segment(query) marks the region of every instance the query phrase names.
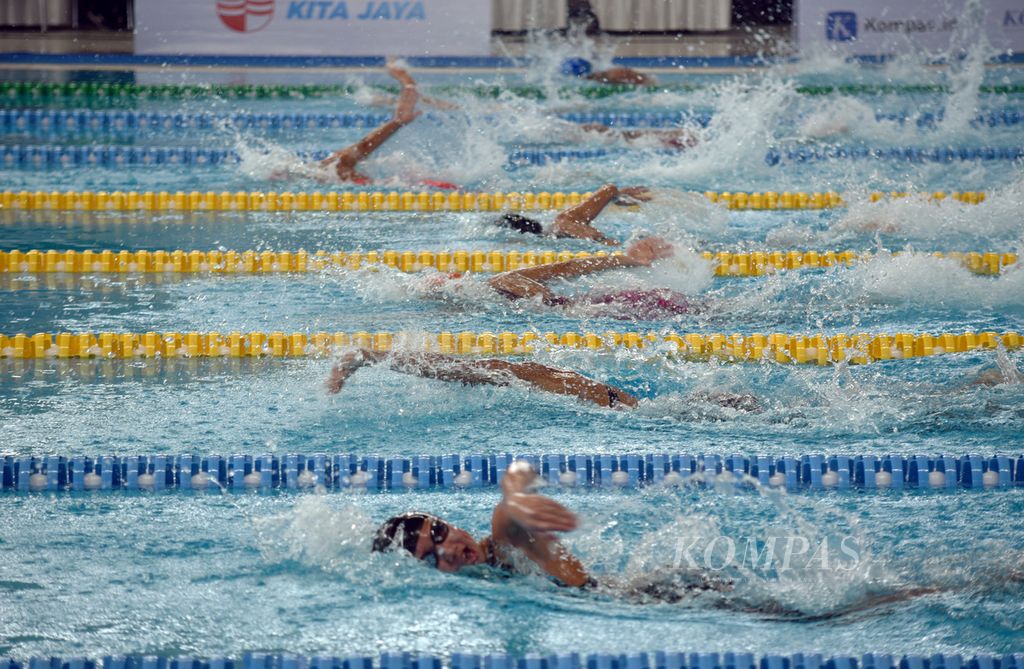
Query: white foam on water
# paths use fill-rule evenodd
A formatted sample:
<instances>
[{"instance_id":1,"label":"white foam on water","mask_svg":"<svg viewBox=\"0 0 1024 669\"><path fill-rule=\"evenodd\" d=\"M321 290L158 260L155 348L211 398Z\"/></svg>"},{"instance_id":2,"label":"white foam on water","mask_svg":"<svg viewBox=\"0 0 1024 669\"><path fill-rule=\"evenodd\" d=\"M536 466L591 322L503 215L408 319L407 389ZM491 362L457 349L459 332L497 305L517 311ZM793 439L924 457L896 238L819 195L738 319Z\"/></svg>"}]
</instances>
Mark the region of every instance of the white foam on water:
<instances>
[{"instance_id":1,"label":"white foam on water","mask_svg":"<svg viewBox=\"0 0 1024 669\"><path fill-rule=\"evenodd\" d=\"M861 264L835 276L847 284L850 297L856 299L859 294L869 303L910 304L921 306L947 306L970 310L977 308L997 309L1011 307L1024 307L1024 272L1014 265L997 277L980 276L965 268L959 261L931 256L906 254L897 256L878 256L866 263Z\"/></svg>"},{"instance_id":2,"label":"white foam on water","mask_svg":"<svg viewBox=\"0 0 1024 669\"><path fill-rule=\"evenodd\" d=\"M759 176L767 177L774 172L764 161L765 153L776 143L775 132L789 113L789 109L796 96L793 84L773 79L765 79L755 83L740 79L733 79L714 86L715 112L707 127L693 130L698 141L695 146L675 154L656 154L642 165L629 169L641 180L647 179L657 183L670 182L686 182L707 183L742 170L747 179Z\"/></svg>"},{"instance_id":3,"label":"white foam on water","mask_svg":"<svg viewBox=\"0 0 1024 669\"><path fill-rule=\"evenodd\" d=\"M303 160L294 152L268 139L249 136L243 137L239 136L232 149L241 157L236 169L248 178L276 181L286 187L288 180L303 179L311 179L322 183L329 182L337 182L337 178L332 169L320 167L317 163Z\"/></svg>"},{"instance_id":4,"label":"white foam on water","mask_svg":"<svg viewBox=\"0 0 1024 669\"><path fill-rule=\"evenodd\" d=\"M851 134L854 128L861 128L872 125L875 121L875 110L862 101L854 98L843 97L832 99L826 99L815 105L814 110L802 118L798 125L798 132L801 137L808 139L824 139ZM902 133L902 128L897 126L896 131Z\"/></svg>"},{"instance_id":5,"label":"white foam on water","mask_svg":"<svg viewBox=\"0 0 1024 669\"><path fill-rule=\"evenodd\" d=\"M329 505L326 495L308 495L298 499L293 507L281 513L255 517L251 520L256 531L257 544L265 560L274 563L286 560L336 573L347 573L364 569L370 549L375 526L373 522L362 510L344 501L340 507Z\"/></svg>"},{"instance_id":6,"label":"white foam on water","mask_svg":"<svg viewBox=\"0 0 1024 669\"><path fill-rule=\"evenodd\" d=\"M572 536L571 544L611 596L646 605L666 602L679 606L729 608L792 616L827 615L857 604L885 582L887 570L877 561L856 516L809 498L793 500L778 492L766 490L747 478L756 493L735 494L735 483L723 485L699 475L690 480L708 481L711 487L693 495L684 490L649 488L638 497L621 497L610 510L585 514L583 527ZM639 539L624 539L618 527L635 523L633 516L642 517L644 530Z\"/></svg>"},{"instance_id":7,"label":"white foam on water","mask_svg":"<svg viewBox=\"0 0 1024 669\"><path fill-rule=\"evenodd\" d=\"M357 270L343 269L325 273L323 281L328 290L353 290L365 303L417 303L427 300L469 305L494 302L499 298L486 281L468 274L456 277L428 268L415 272L404 272L398 269L377 264L363 267Z\"/></svg>"},{"instance_id":8,"label":"white foam on water","mask_svg":"<svg viewBox=\"0 0 1024 669\"><path fill-rule=\"evenodd\" d=\"M714 281L714 264L677 242L670 257L655 262L650 266L608 271L581 277L564 283L568 287L572 287L576 293L611 293L623 290L643 290L665 288L688 295L698 295L706 290Z\"/></svg>"},{"instance_id":9,"label":"white foam on water","mask_svg":"<svg viewBox=\"0 0 1024 669\"><path fill-rule=\"evenodd\" d=\"M896 198L870 202L864 198L852 200L840 219L824 232L801 235L799 228L780 229L768 237L773 241L784 241L787 236L795 241L833 243L860 236L880 235L888 239L938 242L943 248L968 242L985 246L978 251L987 250L997 241L1006 244L1024 239L1024 223L1019 214L1024 203L1024 179L1016 171L1015 179L1007 186L987 191L986 200L976 205L965 204L949 199L939 202L923 197Z\"/></svg>"},{"instance_id":10,"label":"white foam on water","mask_svg":"<svg viewBox=\"0 0 1024 669\"><path fill-rule=\"evenodd\" d=\"M727 209L707 199L703 194L667 188L651 188L652 199L640 205L637 211L638 220L635 227L639 236L655 235L667 238L686 246L693 242L687 236L692 236L698 239L719 238L728 233L729 217Z\"/></svg>"}]
</instances>

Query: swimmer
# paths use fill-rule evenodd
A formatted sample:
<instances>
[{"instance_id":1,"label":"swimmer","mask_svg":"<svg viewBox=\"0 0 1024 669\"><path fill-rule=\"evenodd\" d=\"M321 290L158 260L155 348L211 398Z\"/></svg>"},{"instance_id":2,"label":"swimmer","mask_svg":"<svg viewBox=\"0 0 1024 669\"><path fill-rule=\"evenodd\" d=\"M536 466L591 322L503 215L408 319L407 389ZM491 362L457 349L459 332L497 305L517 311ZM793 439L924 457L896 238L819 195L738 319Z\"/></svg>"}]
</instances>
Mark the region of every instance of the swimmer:
<instances>
[{"instance_id":1,"label":"swimmer","mask_svg":"<svg viewBox=\"0 0 1024 669\"><path fill-rule=\"evenodd\" d=\"M511 464L500 480L502 497L491 514L491 535L478 540L466 531L431 513L409 512L389 518L376 530L371 551L382 553L403 549L415 558L445 573L455 573L465 568L490 567L509 573L520 572L534 565L559 586L587 590L598 589L633 604L672 604L700 597L710 606L796 622L825 621L944 592L940 587L908 587L881 593L869 593L859 600L825 613L808 613L777 602L751 602L736 593L735 583L730 577L694 568L657 569L631 578L602 577L599 581L559 539L558 534L576 530L580 522L575 514L557 501L536 493L538 474L527 462L517 461Z\"/></svg>"},{"instance_id":2,"label":"swimmer","mask_svg":"<svg viewBox=\"0 0 1024 669\"><path fill-rule=\"evenodd\" d=\"M591 225L592 221L613 201L617 204L626 205L652 200L648 188L639 186L621 188L609 183L599 188L588 198L579 204L564 210L559 213L546 231L540 222L518 214L508 213L497 221L498 225L516 230L523 234L546 234L560 238L573 238L590 240L609 245L618 246L619 242L606 236Z\"/></svg>"},{"instance_id":3,"label":"swimmer","mask_svg":"<svg viewBox=\"0 0 1024 669\"><path fill-rule=\"evenodd\" d=\"M451 573L470 566L487 565L513 571L519 554L532 561L560 585L579 588L592 587L597 584L579 560L557 540L556 533L573 531L578 525L576 515L554 500L531 492L537 475L527 463L517 462L511 465L501 480L503 498L494 508L491 521L491 536L478 540L465 531L429 513L409 513L393 517L380 526L373 541L372 551L384 553L402 547L417 559L428 563L443 572Z\"/></svg>"},{"instance_id":4,"label":"swimmer","mask_svg":"<svg viewBox=\"0 0 1024 669\"><path fill-rule=\"evenodd\" d=\"M491 536L478 540L465 531L432 514L415 512L392 517L379 527L373 541L372 552L387 552L402 548L416 558L446 573L453 573L463 568L483 565L513 572L527 560L537 566L559 586L588 589L606 586L613 588L626 597L655 599L665 602L677 602L705 591L722 592L731 589L733 582L704 573L687 570L673 570L672 588L667 581L639 585L598 582L587 570L580 560L558 540L556 533L569 532L577 528L578 520L575 514L554 500L535 493L537 474L527 462L516 461L507 469L500 482L502 498L491 514Z\"/></svg>"},{"instance_id":5,"label":"swimmer","mask_svg":"<svg viewBox=\"0 0 1024 669\"><path fill-rule=\"evenodd\" d=\"M607 408L636 408L638 399L624 391L572 371L532 362L514 362L498 359L465 360L439 354L383 352L362 348L345 353L334 366L327 383L328 392L338 393L348 378L361 367L384 362L393 370L426 378L460 382L467 385L509 386L514 380L520 380L535 388L556 394L570 396Z\"/></svg>"},{"instance_id":6,"label":"swimmer","mask_svg":"<svg viewBox=\"0 0 1024 669\"><path fill-rule=\"evenodd\" d=\"M402 86L393 118L372 131L359 141L335 152L318 164L321 169L333 167L339 180L362 184L368 184L370 179L356 170L357 164L371 154L400 129L413 121L420 114L415 108L419 97L415 82L405 70L393 64L389 64L388 71Z\"/></svg>"},{"instance_id":7,"label":"swimmer","mask_svg":"<svg viewBox=\"0 0 1024 669\"><path fill-rule=\"evenodd\" d=\"M672 256L674 252L671 244L659 237L649 237L635 242L623 253L607 256L591 256L504 272L491 278L487 283L496 295L511 301L530 300L552 307L565 308L583 307L602 316L623 320L652 320L697 313L704 309L704 304L676 291L666 288L628 289L611 292L586 292L576 296L557 295L545 284L556 279L571 279L605 271L650 266L654 261ZM433 273L425 277L421 285L421 296L445 299L461 290L464 284L454 282L463 278L460 272L448 273Z\"/></svg>"},{"instance_id":8,"label":"swimmer","mask_svg":"<svg viewBox=\"0 0 1024 669\"><path fill-rule=\"evenodd\" d=\"M614 67L601 71L594 71L591 63L586 59L580 57L566 58L560 66L560 70L563 75L575 77L606 84L620 85L649 86L655 83L654 78L628 67Z\"/></svg>"},{"instance_id":9,"label":"swimmer","mask_svg":"<svg viewBox=\"0 0 1024 669\"><path fill-rule=\"evenodd\" d=\"M636 242L623 254L580 258L504 272L490 279L488 283L497 293L510 300L537 299L549 306L568 307L578 305L598 307L609 317L626 320L638 319L649 320L694 313L701 309L701 305L681 293L666 288L624 290L611 293L587 293L572 297L557 295L545 284L556 279L569 279L611 270L649 266L657 260L673 256L673 246L660 237L649 237Z\"/></svg>"},{"instance_id":10,"label":"swimmer","mask_svg":"<svg viewBox=\"0 0 1024 669\"><path fill-rule=\"evenodd\" d=\"M465 360L441 354L384 352L361 348L345 353L333 367L327 382L327 391L333 394L340 392L348 378L361 367L384 363L392 370L427 378L473 385L507 386L518 380L534 388L555 394L572 397L605 408L621 410L639 407L639 400L628 392L572 371L532 362L514 362L498 359ZM695 401L717 404L721 407L756 414L762 410L758 399L751 395L717 391L701 391L692 395Z\"/></svg>"}]
</instances>

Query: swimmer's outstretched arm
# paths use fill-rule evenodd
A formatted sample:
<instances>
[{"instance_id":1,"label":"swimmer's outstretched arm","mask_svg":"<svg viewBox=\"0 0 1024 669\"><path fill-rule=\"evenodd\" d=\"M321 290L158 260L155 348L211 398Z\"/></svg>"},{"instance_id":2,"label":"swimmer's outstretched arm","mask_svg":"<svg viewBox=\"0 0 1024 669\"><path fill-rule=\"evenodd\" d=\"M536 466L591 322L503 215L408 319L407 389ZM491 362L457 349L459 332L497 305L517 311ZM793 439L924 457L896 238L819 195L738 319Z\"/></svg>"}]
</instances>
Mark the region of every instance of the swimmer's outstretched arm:
<instances>
[{"instance_id":1,"label":"swimmer's outstretched arm","mask_svg":"<svg viewBox=\"0 0 1024 669\"><path fill-rule=\"evenodd\" d=\"M517 462L512 464L501 479L503 499L495 508L492 517L492 541L498 556L507 561L507 556L500 555L511 548L518 549L542 568L545 572L565 585L572 587L583 587L593 583L582 563L558 541L554 533L571 531L578 526L576 515L554 500L530 492L537 473L525 462Z\"/></svg>"},{"instance_id":2,"label":"swimmer's outstretched arm","mask_svg":"<svg viewBox=\"0 0 1024 669\"><path fill-rule=\"evenodd\" d=\"M649 265L656 260L670 256L673 250L672 245L658 237L649 237L636 242L623 255L597 256L574 259L546 265L540 265L502 273L489 280L489 284L496 290L514 299L540 296L546 304L559 304L558 298L544 283L557 278L572 278L609 270Z\"/></svg>"},{"instance_id":3,"label":"swimmer's outstretched arm","mask_svg":"<svg viewBox=\"0 0 1024 669\"><path fill-rule=\"evenodd\" d=\"M609 245L619 245L619 242L606 236L591 226L592 221L599 215L610 202L623 195L642 201L651 200L646 187L629 187L620 189L614 184L609 183L599 188L588 198L579 204L562 211L555 219L550 230L557 237L568 237L592 240Z\"/></svg>"},{"instance_id":4,"label":"swimmer's outstretched arm","mask_svg":"<svg viewBox=\"0 0 1024 669\"><path fill-rule=\"evenodd\" d=\"M509 385L513 379L519 379L538 389L561 395L570 396L608 408L624 406L637 407L638 400L628 393L575 372L530 362L513 362L497 359L465 360L437 354L389 353L365 349L358 349L344 354L333 367L326 387L331 394L339 392L348 378L359 368L371 364L384 363L395 371L433 379L459 382L471 385Z\"/></svg>"},{"instance_id":5,"label":"swimmer's outstretched arm","mask_svg":"<svg viewBox=\"0 0 1024 669\"><path fill-rule=\"evenodd\" d=\"M392 75L402 83L402 88L393 118L369 133L356 143L333 153L327 158L320 162L320 167L327 167L333 163L338 176L341 180L365 178L357 172L355 168L358 162L366 158L402 127L412 122L420 114L415 108L419 97L415 82L405 71L399 68L388 68Z\"/></svg>"}]
</instances>

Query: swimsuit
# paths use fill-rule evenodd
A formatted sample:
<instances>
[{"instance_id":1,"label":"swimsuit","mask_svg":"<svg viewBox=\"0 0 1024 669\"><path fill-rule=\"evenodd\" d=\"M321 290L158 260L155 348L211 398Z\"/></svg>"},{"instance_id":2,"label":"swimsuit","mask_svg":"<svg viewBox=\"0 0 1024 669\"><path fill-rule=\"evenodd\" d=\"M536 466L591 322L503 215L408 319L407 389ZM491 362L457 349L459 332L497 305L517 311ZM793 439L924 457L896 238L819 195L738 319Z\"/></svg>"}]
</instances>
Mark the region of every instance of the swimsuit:
<instances>
[{"instance_id":1,"label":"swimsuit","mask_svg":"<svg viewBox=\"0 0 1024 669\"><path fill-rule=\"evenodd\" d=\"M698 310L698 306L684 294L667 289L634 289L605 294L589 295L585 298L591 305L606 305L612 308L608 316L618 319L630 320L634 319L647 320L694 313Z\"/></svg>"}]
</instances>

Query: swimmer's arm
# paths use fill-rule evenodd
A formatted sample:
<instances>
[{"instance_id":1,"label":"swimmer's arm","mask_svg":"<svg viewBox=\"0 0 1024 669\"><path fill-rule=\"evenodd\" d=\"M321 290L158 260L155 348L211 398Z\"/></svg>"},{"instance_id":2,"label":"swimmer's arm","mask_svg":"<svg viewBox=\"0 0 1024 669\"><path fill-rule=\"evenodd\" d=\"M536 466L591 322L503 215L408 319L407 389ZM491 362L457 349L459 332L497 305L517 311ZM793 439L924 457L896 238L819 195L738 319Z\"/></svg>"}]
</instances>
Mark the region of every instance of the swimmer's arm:
<instances>
[{"instance_id":1,"label":"swimmer's arm","mask_svg":"<svg viewBox=\"0 0 1024 669\"><path fill-rule=\"evenodd\" d=\"M625 255L612 255L580 258L501 273L488 281L492 287L513 296L526 298L541 295L547 301L555 295L544 286L545 282L558 278L572 278L614 269L634 267L641 265Z\"/></svg>"},{"instance_id":2,"label":"swimmer's arm","mask_svg":"<svg viewBox=\"0 0 1024 669\"><path fill-rule=\"evenodd\" d=\"M506 372L542 390L556 394L570 396L607 408L626 406L634 408L638 405L638 400L627 392L572 371L552 367L538 363L530 362L514 363L498 360L481 362L500 363Z\"/></svg>"},{"instance_id":3,"label":"swimmer's arm","mask_svg":"<svg viewBox=\"0 0 1024 669\"><path fill-rule=\"evenodd\" d=\"M439 380L460 382L472 385L508 385L512 377L498 365L488 365L487 362L500 363L504 361L466 361L439 354L424 354L392 353L363 348L347 351L340 357L333 367L326 385L328 392L334 394L340 391L349 377L361 367L385 362L393 370L403 373Z\"/></svg>"},{"instance_id":4,"label":"swimmer's arm","mask_svg":"<svg viewBox=\"0 0 1024 669\"><path fill-rule=\"evenodd\" d=\"M516 298L527 298L540 295L547 304L557 302L553 293L544 284L548 281L558 278L572 278L614 269L635 267L649 265L656 260L671 255L673 246L659 238L651 237L639 241L632 245L625 254L581 258L505 272L490 279L489 283L494 289Z\"/></svg>"},{"instance_id":5,"label":"swimmer's arm","mask_svg":"<svg viewBox=\"0 0 1024 669\"><path fill-rule=\"evenodd\" d=\"M389 63L387 69L392 76L402 84L403 89L407 87L416 88L416 82L406 70L394 63ZM419 101L429 106L444 110L459 109L458 105L432 97L422 96Z\"/></svg>"},{"instance_id":6,"label":"swimmer's arm","mask_svg":"<svg viewBox=\"0 0 1024 669\"><path fill-rule=\"evenodd\" d=\"M555 236L588 239L611 245L618 245L617 241L607 237L590 225L592 221L596 218L611 201L619 195L619 189L613 184L606 184L598 189L588 198L579 204L560 212L551 226L551 231Z\"/></svg>"},{"instance_id":7,"label":"swimmer's arm","mask_svg":"<svg viewBox=\"0 0 1024 669\"><path fill-rule=\"evenodd\" d=\"M415 109L418 98L418 93L414 83L410 85L403 83L403 87L398 100L393 118L372 131L356 143L333 153L327 158L320 162L320 167L326 167L336 162L336 169L340 178L347 179L355 175L354 170L356 164L371 154L400 129L414 120L419 114Z\"/></svg>"},{"instance_id":8,"label":"swimmer's arm","mask_svg":"<svg viewBox=\"0 0 1024 669\"><path fill-rule=\"evenodd\" d=\"M637 406L638 400L626 392L577 373L532 362L518 363L495 359L469 361L438 354L387 353L363 348L344 354L333 367L327 386L329 392L336 393L340 391L348 377L361 367L370 364L385 363L393 370L426 378L476 385L506 386L514 377L544 391L572 397L608 408Z\"/></svg>"},{"instance_id":9,"label":"swimmer's arm","mask_svg":"<svg viewBox=\"0 0 1024 669\"><path fill-rule=\"evenodd\" d=\"M536 476L532 469L517 462L504 475L501 482L503 498L492 513L492 540L499 552L504 548L517 548L551 576L570 587L583 587L591 583L591 579L580 561L558 541L554 533L572 531L578 524L575 514L550 498L530 493L529 489Z\"/></svg>"},{"instance_id":10,"label":"swimmer's arm","mask_svg":"<svg viewBox=\"0 0 1024 669\"><path fill-rule=\"evenodd\" d=\"M514 377L540 390L554 394L572 397L607 408L636 407L639 401L627 392L595 380L576 372L532 362L513 362L497 359L467 361L441 356L435 357L448 362L442 367L438 367L436 362L428 362L426 368L420 365L425 356L412 356L412 366L402 360L391 365L394 370L407 371L423 376L472 384L507 385L510 379Z\"/></svg>"},{"instance_id":11,"label":"swimmer's arm","mask_svg":"<svg viewBox=\"0 0 1024 669\"><path fill-rule=\"evenodd\" d=\"M393 119L378 127L356 143L333 153L318 164L324 169L334 163L339 179L346 180L361 176L356 173L355 168L358 163L367 157L404 125Z\"/></svg>"}]
</instances>

